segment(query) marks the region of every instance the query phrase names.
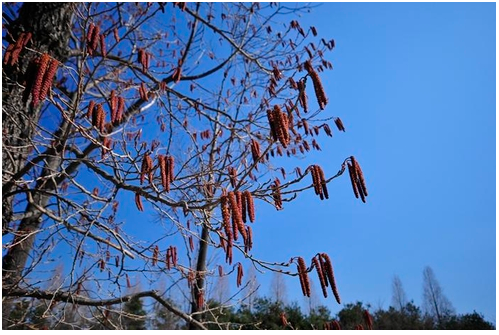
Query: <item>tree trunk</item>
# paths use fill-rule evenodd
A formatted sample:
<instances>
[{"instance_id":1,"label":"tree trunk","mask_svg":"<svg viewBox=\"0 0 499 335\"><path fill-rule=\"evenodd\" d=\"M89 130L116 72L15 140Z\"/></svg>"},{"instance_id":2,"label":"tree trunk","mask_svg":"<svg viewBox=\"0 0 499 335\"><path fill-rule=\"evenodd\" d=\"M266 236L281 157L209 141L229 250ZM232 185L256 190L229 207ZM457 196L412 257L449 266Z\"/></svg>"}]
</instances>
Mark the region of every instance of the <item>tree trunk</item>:
<instances>
[{"instance_id":1,"label":"tree trunk","mask_svg":"<svg viewBox=\"0 0 499 335\"><path fill-rule=\"evenodd\" d=\"M199 313L202 311L202 307L198 303L200 295L204 295L205 278L206 268L206 262L208 245L209 231L206 225L204 225L202 231L199 247L199 249L196 270L196 275L195 280L192 287L192 293L193 299L191 304L192 308L191 307L192 316L195 320L201 322L202 320L202 315ZM188 326L191 330L195 329L199 329L193 322Z\"/></svg>"},{"instance_id":2,"label":"tree trunk","mask_svg":"<svg viewBox=\"0 0 499 335\"><path fill-rule=\"evenodd\" d=\"M3 212L2 223L2 235L13 232L12 222L14 192L20 188L23 175L22 168L26 165L35 128L39 121L41 107L33 108L30 104L22 102L23 90L23 77L30 61L40 54L24 50L17 65L11 66L7 65L3 67L4 72L2 77L3 127L3 135L2 208ZM19 11L18 17L8 25L8 38L10 42L17 39L22 32L32 32L31 48L41 53L47 53L62 63L66 62L69 54L70 24L75 4L69 3L54 3L40 2L23 4ZM38 229L42 220L42 210L51 198L42 191L51 190L56 186L52 183L42 178L30 192L33 202L28 203L24 214L30 213L21 222L17 231L17 241L23 241L10 248L3 260L3 285L9 285L18 284L35 240L35 234L28 234ZM47 175L59 169L60 161L57 154L58 150L56 145L45 160L45 164L42 175ZM63 129L58 130L61 135Z\"/></svg>"}]
</instances>

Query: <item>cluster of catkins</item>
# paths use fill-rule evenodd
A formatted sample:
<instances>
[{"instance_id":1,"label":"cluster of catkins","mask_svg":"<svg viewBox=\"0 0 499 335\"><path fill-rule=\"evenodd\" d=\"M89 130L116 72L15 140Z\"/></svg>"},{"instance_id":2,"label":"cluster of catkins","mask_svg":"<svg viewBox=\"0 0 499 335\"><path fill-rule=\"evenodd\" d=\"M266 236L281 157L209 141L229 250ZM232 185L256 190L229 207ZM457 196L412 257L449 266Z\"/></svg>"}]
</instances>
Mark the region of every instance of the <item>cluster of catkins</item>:
<instances>
[{"instance_id":1,"label":"cluster of catkins","mask_svg":"<svg viewBox=\"0 0 499 335\"><path fill-rule=\"evenodd\" d=\"M255 165L255 169L258 171L257 164L259 162L261 154L259 142L254 139L251 139L250 147L252 155L253 160Z\"/></svg>"},{"instance_id":2,"label":"cluster of catkins","mask_svg":"<svg viewBox=\"0 0 499 335\"><path fill-rule=\"evenodd\" d=\"M22 50L26 47L32 36L32 32L22 32L18 37L15 43L10 43L5 52L3 64L13 66L18 62L19 56Z\"/></svg>"},{"instance_id":3,"label":"cluster of catkins","mask_svg":"<svg viewBox=\"0 0 499 335\"><path fill-rule=\"evenodd\" d=\"M158 155L158 165L160 169L161 179L161 183L164 188L168 193L170 190L170 185L174 178L174 158L171 156ZM145 153L143 158L142 163L140 175L140 185L144 182L147 175L150 184L154 183L153 182L153 174L154 164L152 159L149 153ZM137 207L140 212L144 210L140 195L140 193L136 192L135 197L135 202Z\"/></svg>"},{"instance_id":4,"label":"cluster of catkins","mask_svg":"<svg viewBox=\"0 0 499 335\"><path fill-rule=\"evenodd\" d=\"M166 267L169 271L172 267L177 267L178 258L177 254L177 250L175 246L170 246L166 251L166 255L165 260ZM152 266L156 266L158 262L160 253L158 244L156 245L153 250L152 261Z\"/></svg>"},{"instance_id":5,"label":"cluster of catkins","mask_svg":"<svg viewBox=\"0 0 499 335\"><path fill-rule=\"evenodd\" d=\"M307 60L304 65L305 70L307 71L310 76L312 80L316 96L319 106L321 110L324 110L326 104L327 104L328 100L327 98L319 76L316 70L314 69L310 60Z\"/></svg>"},{"instance_id":6,"label":"cluster of catkins","mask_svg":"<svg viewBox=\"0 0 499 335\"><path fill-rule=\"evenodd\" d=\"M307 169L311 171L313 186L314 186L315 194L319 196L321 200L324 200L324 198L328 199L330 197L328 196L327 183L322 168L318 165L312 165Z\"/></svg>"},{"instance_id":7,"label":"cluster of catkins","mask_svg":"<svg viewBox=\"0 0 499 335\"><path fill-rule=\"evenodd\" d=\"M318 274L324 296L327 297L327 292L326 288L330 286L337 302L340 304L341 302L339 294L337 289L335 280L334 275L332 263L329 257L326 253L320 253L312 259L312 268L315 268ZM297 257L297 269L303 294L307 297L310 297L311 293L310 283L308 275L308 271L304 259L301 257Z\"/></svg>"},{"instance_id":8,"label":"cluster of catkins","mask_svg":"<svg viewBox=\"0 0 499 335\"><path fill-rule=\"evenodd\" d=\"M142 48L139 48L138 51L137 59L138 63L142 65L142 69L145 73L148 69L149 67L150 57L151 59L151 54L147 52Z\"/></svg>"},{"instance_id":9,"label":"cluster of catkins","mask_svg":"<svg viewBox=\"0 0 499 335\"><path fill-rule=\"evenodd\" d=\"M289 125L288 114L282 111L279 105L275 105L272 110L267 110L267 115L270 127L271 132L271 136L274 141L280 140L279 141L285 149L290 144Z\"/></svg>"},{"instance_id":10,"label":"cluster of catkins","mask_svg":"<svg viewBox=\"0 0 499 335\"><path fill-rule=\"evenodd\" d=\"M31 104L32 107L37 107L40 103L44 101L52 86L53 80L60 63L55 59L51 57L48 53L44 53L29 64L26 74L26 84L23 96L23 102L27 102L29 95L32 97Z\"/></svg>"},{"instance_id":11,"label":"cluster of catkins","mask_svg":"<svg viewBox=\"0 0 499 335\"><path fill-rule=\"evenodd\" d=\"M167 192L169 192L171 183L174 179L174 158L175 157L171 156L158 155L158 163L160 168L161 180L162 185Z\"/></svg>"},{"instance_id":12,"label":"cluster of catkins","mask_svg":"<svg viewBox=\"0 0 499 335\"><path fill-rule=\"evenodd\" d=\"M87 32L86 40L87 44L87 48L88 54L92 56L96 52L100 43L102 57L107 57L107 51L105 42L105 38L104 34L101 34L101 30L100 26L91 23Z\"/></svg>"},{"instance_id":13,"label":"cluster of catkins","mask_svg":"<svg viewBox=\"0 0 499 335\"><path fill-rule=\"evenodd\" d=\"M237 241L239 234L242 236L244 242L245 250L248 251L252 248L252 232L251 227L245 225L248 217L250 222L255 222L255 213L253 197L250 191L247 190L243 192L239 191L229 192L225 195L222 195L220 203L225 237L227 244L223 246L226 252L226 260L230 265L232 262L232 251L233 241Z\"/></svg>"},{"instance_id":14,"label":"cluster of catkins","mask_svg":"<svg viewBox=\"0 0 499 335\"><path fill-rule=\"evenodd\" d=\"M115 90L112 90L109 97L111 112L111 124L107 125L105 122L106 114L103 107L100 103L96 104L95 101L91 100L87 108L87 118L92 121L92 125L98 129L103 135L107 129L107 127L111 127L111 125L118 125L122 121L125 108L125 102L124 98L116 94Z\"/></svg>"},{"instance_id":15,"label":"cluster of catkins","mask_svg":"<svg viewBox=\"0 0 499 335\"><path fill-rule=\"evenodd\" d=\"M366 202L365 198L368 194L363 174L359 164L355 158L352 155L348 164L348 168L352 186L354 193L355 197L359 199L359 195L364 204Z\"/></svg>"},{"instance_id":16,"label":"cluster of catkins","mask_svg":"<svg viewBox=\"0 0 499 335\"><path fill-rule=\"evenodd\" d=\"M174 178L174 158L171 156L158 155L158 163L160 170L162 186L169 192L170 188L170 184ZM153 164L153 160L147 152L143 157L140 176L140 183L141 185L144 181L147 174L149 182L151 185L153 182L153 170L154 166Z\"/></svg>"}]
</instances>

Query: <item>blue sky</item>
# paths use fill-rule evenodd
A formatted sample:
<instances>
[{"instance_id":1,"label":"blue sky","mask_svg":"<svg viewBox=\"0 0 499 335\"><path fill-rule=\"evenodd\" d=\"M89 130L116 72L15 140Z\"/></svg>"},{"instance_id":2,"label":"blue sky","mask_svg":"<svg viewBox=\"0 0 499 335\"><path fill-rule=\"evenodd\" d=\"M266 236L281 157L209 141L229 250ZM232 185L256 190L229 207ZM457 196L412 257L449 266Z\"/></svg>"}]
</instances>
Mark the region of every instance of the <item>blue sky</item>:
<instances>
[{"instance_id":1,"label":"blue sky","mask_svg":"<svg viewBox=\"0 0 499 335\"><path fill-rule=\"evenodd\" d=\"M480 312L487 320L496 322L495 177L495 82L495 3L325 3L298 20L302 27L316 26L320 37L335 39L336 49L325 57L333 63L334 70L320 73L329 101L324 116L340 116L346 128L345 134L335 131L334 138L321 139L322 152L312 151L299 165L303 168L311 164L320 164L328 178L337 172L345 158L354 155L362 166L369 193L366 204L354 198L347 173L329 184L330 200L321 201L311 190L302 193L281 212L260 200L256 202L256 221L252 226L254 237L253 256L269 261L286 262L292 257L303 256L308 262L318 252L326 252L332 259L339 291L344 304L359 301L370 303L373 308L388 308L391 301L391 285L394 274L399 276L409 299L420 305L422 294L422 273L425 266L431 266L444 292L459 313ZM137 212L131 194L127 193L120 215L128 234L150 242L150 230L143 227L159 226L155 216ZM286 278L289 301L303 302L298 277ZM272 273L258 275L261 295L268 295ZM331 297L322 301L335 315L342 307ZM320 286L313 271L311 277L320 298ZM223 264L223 255L218 252L218 262ZM235 284L235 275L228 280ZM243 261L246 269L250 262Z\"/></svg>"},{"instance_id":2,"label":"blue sky","mask_svg":"<svg viewBox=\"0 0 499 335\"><path fill-rule=\"evenodd\" d=\"M300 255L309 260L316 252L326 251L332 258L343 303L360 301L388 309L391 301L391 284L394 274L399 276L409 299L420 305L422 298L422 271L425 266L432 267L441 286L458 313L478 311L488 320L495 322L496 309L495 194L495 3L327 3L313 10L312 14L300 20L302 26L314 25L321 36L336 39L336 50L327 58L333 62L334 70L321 74L329 100L327 113L341 117L348 131L334 136L327 145L322 141L322 152L312 154L307 160L320 164L328 176L337 172L344 158L354 154L363 168L369 192L366 205L354 198L347 175L330 183L330 200L321 202L312 192L305 193L279 213L269 206L258 207L257 222L254 227L255 253L274 260L284 260ZM298 280L290 277L287 281L290 300L302 301ZM266 294L272 275L257 277L262 286L261 293ZM335 313L341 309L331 298L323 301ZM317 289L320 290L315 273L311 273Z\"/></svg>"}]
</instances>

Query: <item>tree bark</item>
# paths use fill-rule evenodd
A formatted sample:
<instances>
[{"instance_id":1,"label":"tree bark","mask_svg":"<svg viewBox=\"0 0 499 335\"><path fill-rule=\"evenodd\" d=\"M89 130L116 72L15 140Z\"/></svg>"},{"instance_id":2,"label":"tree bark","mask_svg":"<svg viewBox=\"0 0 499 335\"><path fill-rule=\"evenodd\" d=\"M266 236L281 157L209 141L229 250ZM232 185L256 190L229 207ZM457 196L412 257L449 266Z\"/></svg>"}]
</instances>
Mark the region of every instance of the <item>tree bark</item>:
<instances>
[{"instance_id":1,"label":"tree bark","mask_svg":"<svg viewBox=\"0 0 499 335\"><path fill-rule=\"evenodd\" d=\"M204 294L205 278L206 268L206 261L208 245L209 231L208 227L204 224L202 231L199 247L198 257L197 261L196 274L195 280L192 287L193 295L193 300L191 304L192 308L191 307L192 316L196 323L192 322L190 323L189 327L191 330L196 329L200 329L198 325L200 323L202 323L202 316L200 313L203 307L198 305L199 297L202 294Z\"/></svg>"},{"instance_id":2,"label":"tree bark","mask_svg":"<svg viewBox=\"0 0 499 335\"><path fill-rule=\"evenodd\" d=\"M22 100L24 74L30 62L41 53L47 53L62 63L67 61L69 54L70 24L73 13L74 3L54 3L41 2L37 3L24 3L20 9L18 17L8 25L8 35L7 39L11 42L17 39L22 32L32 32L32 38L30 48L40 53L24 50L17 65L3 67L2 85L3 119L3 134L2 209L3 213L2 222L2 235L12 232L12 221L14 192L19 189L18 183L23 178L18 174L26 163L35 128L40 118L41 105L33 109L28 100L25 104ZM22 220L17 231L16 243L3 258L3 286L18 284L35 240L36 233L42 221L42 210L51 198L45 191L53 190L55 186L54 182L49 182L42 177L30 192L32 203L28 202L25 212L32 215ZM44 161L45 165L42 174L47 175L59 170L60 162L57 153L59 149L56 145ZM58 132L63 134L64 122Z\"/></svg>"}]
</instances>

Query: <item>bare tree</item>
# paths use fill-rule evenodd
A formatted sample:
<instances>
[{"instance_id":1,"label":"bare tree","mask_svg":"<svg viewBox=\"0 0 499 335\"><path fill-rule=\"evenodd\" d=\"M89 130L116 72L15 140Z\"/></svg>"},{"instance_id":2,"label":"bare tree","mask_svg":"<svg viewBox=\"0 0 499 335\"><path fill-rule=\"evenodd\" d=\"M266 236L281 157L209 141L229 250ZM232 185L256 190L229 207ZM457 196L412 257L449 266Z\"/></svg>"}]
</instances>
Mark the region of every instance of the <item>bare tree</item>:
<instances>
[{"instance_id":1,"label":"bare tree","mask_svg":"<svg viewBox=\"0 0 499 335\"><path fill-rule=\"evenodd\" d=\"M445 296L441 287L431 267L428 266L423 269L423 309L425 313L433 318L439 326L443 324L444 319L455 313L455 311L449 299Z\"/></svg>"},{"instance_id":2,"label":"bare tree","mask_svg":"<svg viewBox=\"0 0 499 335\"><path fill-rule=\"evenodd\" d=\"M286 305L288 301L287 302L288 292L287 285L284 277L282 273L280 272L274 272L270 287L270 296L273 301L283 303L281 304Z\"/></svg>"},{"instance_id":3,"label":"bare tree","mask_svg":"<svg viewBox=\"0 0 499 335\"><path fill-rule=\"evenodd\" d=\"M309 268L301 256L282 263L252 256L252 229L257 229L257 207L270 205L281 211L302 192L313 191L322 201L328 198L327 184L348 170L355 196L365 202L367 190L359 162L352 156L338 162L338 172L325 171L313 162L291 168L277 165L279 156L306 158L309 150L320 150L322 142L332 136L332 123L341 131L345 129L340 119L326 110L328 100L318 74L333 68L325 55L334 48L334 41L319 37L315 27L302 27L296 18L310 9L304 5L239 3L4 3L4 52L2 86L3 115L2 230L4 237L3 282L4 307L21 297L88 307L84 321L108 328L121 328L122 304L151 298L193 329L205 329L207 280L215 276L219 265L241 285L244 259L262 269L299 277L306 296ZM168 279L167 290L179 290L189 303L189 308L179 307L156 291L147 289L161 278ZM131 235L125 212L131 210L134 204L151 233L147 238ZM65 265L56 289L42 289L51 279L47 274L62 261ZM223 254L224 265L208 263L209 252ZM130 293L132 277L139 277L144 289ZM333 280L330 258L323 274Z\"/></svg>"},{"instance_id":4,"label":"bare tree","mask_svg":"<svg viewBox=\"0 0 499 335\"><path fill-rule=\"evenodd\" d=\"M407 299L405 291L403 288L402 283L400 279L396 274L393 278L392 283L392 306L401 311L403 310L407 303Z\"/></svg>"},{"instance_id":5,"label":"bare tree","mask_svg":"<svg viewBox=\"0 0 499 335\"><path fill-rule=\"evenodd\" d=\"M247 279L248 283L245 287L243 294L243 303L247 306L250 311L252 311L256 297L258 296L258 291L260 286L257 277L256 271L254 266L250 265L247 269Z\"/></svg>"}]
</instances>

